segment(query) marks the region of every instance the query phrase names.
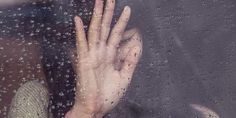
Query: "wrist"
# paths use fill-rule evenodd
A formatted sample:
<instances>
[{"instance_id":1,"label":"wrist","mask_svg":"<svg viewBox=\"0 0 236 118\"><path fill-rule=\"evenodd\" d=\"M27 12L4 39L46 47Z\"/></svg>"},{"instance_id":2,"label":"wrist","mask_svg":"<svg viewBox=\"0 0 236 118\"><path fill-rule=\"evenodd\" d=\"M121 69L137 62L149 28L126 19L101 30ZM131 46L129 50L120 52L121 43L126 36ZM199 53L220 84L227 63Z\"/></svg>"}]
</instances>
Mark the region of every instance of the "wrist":
<instances>
[{"instance_id":1,"label":"wrist","mask_svg":"<svg viewBox=\"0 0 236 118\"><path fill-rule=\"evenodd\" d=\"M75 106L71 109L71 110L66 113L65 118L95 118L95 113L87 112L83 107Z\"/></svg>"}]
</instances>

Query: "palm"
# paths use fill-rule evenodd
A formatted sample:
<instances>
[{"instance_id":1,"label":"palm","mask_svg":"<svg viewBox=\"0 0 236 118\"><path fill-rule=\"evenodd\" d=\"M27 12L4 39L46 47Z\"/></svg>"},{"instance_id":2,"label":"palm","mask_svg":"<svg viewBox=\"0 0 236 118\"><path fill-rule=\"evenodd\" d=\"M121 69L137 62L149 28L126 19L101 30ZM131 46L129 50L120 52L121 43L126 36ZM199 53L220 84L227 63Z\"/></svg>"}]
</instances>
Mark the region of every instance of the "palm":
<instances>
[{"instance_id":1,"label":"palm","mask_svg":"<svg viewBox=\"0 0 236 118\"><path fill-rule=\"evenodd\" d=\"M81 97L85 99L79 99L82 101L93 108L99 109L100 112L104 112L108 111L114 107L118 102L119 100L124 94L130 82L131 78L127 73L122 73L118 68L114 68L118 65L120 65L120 63L115 63L112 59L112 58L118 59L122 59L121 54L117 54L113 57L112 56L114 55L109 52L109 47L105 46L101 46L94 50L88 53L88 55L83 58L84 61L81 60L79 64L78 63L78 68L83 68L83 72L81 72L80 80L84 80L84 85L83 87L81 83L79 87L81 89L78 94ZM137 40L132 40L124 49L124 46L122 52L124 52L128 45L130 48L132 44L134 45L138 45L138 44Z\"/></svg>"}]
</instances>

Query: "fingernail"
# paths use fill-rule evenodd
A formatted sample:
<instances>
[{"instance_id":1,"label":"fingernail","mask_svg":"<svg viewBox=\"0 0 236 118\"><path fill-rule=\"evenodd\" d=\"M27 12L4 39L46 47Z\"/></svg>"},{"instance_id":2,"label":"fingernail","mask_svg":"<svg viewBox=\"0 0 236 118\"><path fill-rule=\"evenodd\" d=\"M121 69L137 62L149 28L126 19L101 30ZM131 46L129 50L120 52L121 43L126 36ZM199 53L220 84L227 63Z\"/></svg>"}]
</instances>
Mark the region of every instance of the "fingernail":
<instances>
[{"instance_id":1,"label":"fingernail","mask_svg":"<svg viewBox=\"0 0 236 118\"><path fill-rule=\"evenodd\" d=\"M103 2L105 1L101 0L96 0L95 4L100 5L98 6L103 5Z\"/></svg>"},{"instance_id":2,"label":"fingernail","mask_svg":"<svg viewBox=\"0 0 236 118\"><path fill-rule=\"evenodd\" d=\"M75 16L74 20L75 18L75 22L80 23L82 23L82 21L80 17L76 16Z\"/></svg>"},{"instance_id":3,"label":"fingernail","mask_svg":"<svg viewBox=\"0 0 236 118\"><path fill-rule=\"evenodd\" d=\"M125 6L124 11L128 12L129 10L130 12L130 7L129 6Z\"/></svg>"},{"instance_id":4,"label":"fingernail","mask_svg":"<svg viewBox=\"0 0 236 118\"><path fill-rule=\"evenodd\" d=\"M75 22L78 22L78 16L75 16L74 18Z\"/></svg>"}]
</instances>

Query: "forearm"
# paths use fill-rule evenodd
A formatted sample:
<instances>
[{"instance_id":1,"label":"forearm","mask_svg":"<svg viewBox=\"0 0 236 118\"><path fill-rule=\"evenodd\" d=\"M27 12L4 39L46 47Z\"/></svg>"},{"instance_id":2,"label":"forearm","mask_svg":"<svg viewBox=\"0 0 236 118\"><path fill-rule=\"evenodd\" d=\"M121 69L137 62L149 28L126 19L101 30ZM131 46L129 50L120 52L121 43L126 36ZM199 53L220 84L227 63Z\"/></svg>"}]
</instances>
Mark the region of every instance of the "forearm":
<instances>
[{"instance_id":1,"label":"forearm","mask_svg":"<svg viewBox=\"0 0 236 118\"><path fill-rule=\"evenodd\" d=\"M101 113L94 113L88 112L84 109L81 107L76 107L74 106L71 110L66 113L65 118L101 118L105 115Z\"/></svg>"},{"instance_id":2,"label":"forearm","mask_svg":"<svg viewBox=\"0 0 236 118\"><path fill-rule=\"evenodd\" d=\"M80 112L76 113L70 111L66 114L65 118L102 118L103 116L103 114L98 114L96 115L92 114L78 113Z\"/></svg>"}]
</instances>

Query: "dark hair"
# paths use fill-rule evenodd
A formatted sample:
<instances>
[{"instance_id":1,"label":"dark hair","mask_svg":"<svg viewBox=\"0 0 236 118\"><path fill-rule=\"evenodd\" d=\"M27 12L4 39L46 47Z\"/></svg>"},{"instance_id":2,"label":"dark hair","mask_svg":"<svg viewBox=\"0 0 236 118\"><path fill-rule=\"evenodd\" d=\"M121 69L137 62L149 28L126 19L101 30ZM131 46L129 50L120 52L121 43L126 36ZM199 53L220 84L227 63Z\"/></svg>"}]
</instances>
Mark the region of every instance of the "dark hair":
<instances>
[{"instance_id":1,"label":"dark hair","mask_svg":"<svg viewBox=\"0 0 236 118\"><path fill-rule=\"evenodd\" d=\"M70 1L65 1L59 2L57 1L49 3L46 8L45 6L47 12L44 20L45 24L44 30L44 34L41 41L42 47L43 57L42 62L44 70L51 95L50 106L52 113L55 118L59 118L64 117L65 113L70 109L73 104L74 100L75 86L75 80L76 74L73 69L71 62L69 58L68 48L75 48L75 37L74 22L73 20L75 15L81 15L85 25L89 24L90 19L94 1L84 2L80 0L75 1L69 0Z\"/></svg>"}]
</instances>

